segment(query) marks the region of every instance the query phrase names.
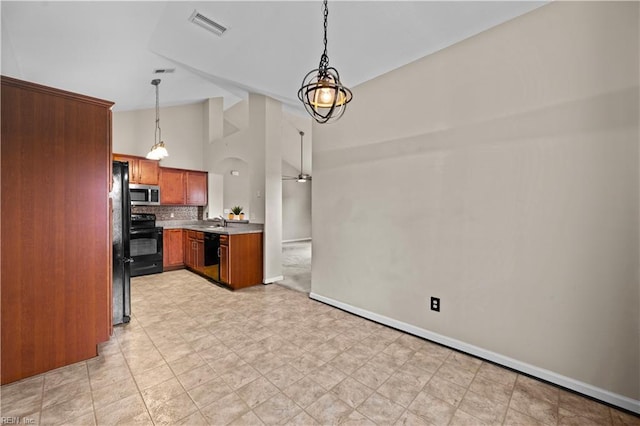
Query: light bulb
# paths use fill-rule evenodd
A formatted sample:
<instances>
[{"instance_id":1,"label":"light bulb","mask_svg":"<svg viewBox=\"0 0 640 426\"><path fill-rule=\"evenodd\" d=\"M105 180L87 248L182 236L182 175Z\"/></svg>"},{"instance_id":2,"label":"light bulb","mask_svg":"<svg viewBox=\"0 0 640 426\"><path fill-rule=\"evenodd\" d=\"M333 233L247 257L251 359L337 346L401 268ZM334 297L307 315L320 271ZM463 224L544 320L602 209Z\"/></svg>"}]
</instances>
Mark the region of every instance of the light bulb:
<instances>
[{"instance_id":1,"label":"light bulb","mask_svg":"<svg viewBox=\"0 0 640 426\"><path fill-rule=\"evenodd\" d=\"M323 104L329 105L333 103L334 95L334 91L330 88L324 87L319 90L320 94L319 92L320 103Z\"/></svg>"},{"instance_id":2,"label":"light bulb","mask_svg":"<svg viewBox=\"0 0 640 426\"><path fill-rule=\"evenodd\" d=\"M315 88L313 95L313 101L311 101L311 104L319 108L331 108L334 101L335 90L331 87L321 83Z\"/></svg>"},{"instance_id":3,"label":"light bulb","mask_svg":"<svg viewBox=\"0 0 640 426\"><path fill-rule=\"evenodd\" d=\"M146 156L147 159L154 160L159 160L157 148L157 146L158 145L154 144L151 150Z\"/></svg>"},{"instance_id":4,"label":"light bulb","mask_svg":"<svg viewBox=\"0 0 640 426\"><path fill-rule=\"evenodd\" d=\"M161 159L169 156L168 152L165 147L164 143L161 141L156 149L157 153L157 156Z\"/></svg>"}]
</instances>

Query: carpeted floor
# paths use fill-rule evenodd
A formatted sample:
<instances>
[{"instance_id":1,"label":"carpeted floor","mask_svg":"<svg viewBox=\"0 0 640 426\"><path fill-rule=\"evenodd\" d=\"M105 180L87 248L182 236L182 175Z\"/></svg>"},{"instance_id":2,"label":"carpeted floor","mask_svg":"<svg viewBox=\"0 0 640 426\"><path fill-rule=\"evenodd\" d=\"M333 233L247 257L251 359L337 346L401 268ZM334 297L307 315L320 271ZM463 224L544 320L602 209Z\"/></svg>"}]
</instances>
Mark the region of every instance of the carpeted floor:
<instances>
[{"instance_id":1,"label":"carpeted floor","mask_svg":"<svg viewBox=\"0 0 640 426\"><path fill-rule=\"evenodd\" d=\"M311 240L306 241L287 242L282 244L282 259L284 280L277 283L298 291L309 293L311 289Z\"/></svg>"}]
</instances>

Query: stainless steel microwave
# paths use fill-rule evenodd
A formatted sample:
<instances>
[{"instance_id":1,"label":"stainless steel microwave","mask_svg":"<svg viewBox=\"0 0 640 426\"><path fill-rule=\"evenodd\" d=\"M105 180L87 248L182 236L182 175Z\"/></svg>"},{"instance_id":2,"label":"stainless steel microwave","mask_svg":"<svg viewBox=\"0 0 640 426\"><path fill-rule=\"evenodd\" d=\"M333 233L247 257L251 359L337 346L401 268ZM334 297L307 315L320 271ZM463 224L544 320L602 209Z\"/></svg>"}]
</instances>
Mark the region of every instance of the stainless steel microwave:
<instances>
[{"instance_id":1,"label":"stainless steel microwave","mask_svg":"<svg viewBox=\"0 0 640 426\"><path fill-rule=\"evenodd\" d=\"M159 186L151 185L130 184L129 186L131 205L160 205L160 190Z\"/></svg>"}]
</instances>

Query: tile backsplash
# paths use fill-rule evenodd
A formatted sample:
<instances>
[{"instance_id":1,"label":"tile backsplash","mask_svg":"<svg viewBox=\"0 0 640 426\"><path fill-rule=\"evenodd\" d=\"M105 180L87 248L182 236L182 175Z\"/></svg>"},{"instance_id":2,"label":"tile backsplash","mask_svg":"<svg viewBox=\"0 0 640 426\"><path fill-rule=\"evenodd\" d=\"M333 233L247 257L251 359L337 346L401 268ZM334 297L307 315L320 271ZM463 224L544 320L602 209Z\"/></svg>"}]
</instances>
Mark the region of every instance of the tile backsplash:
<instances>
[{"instance_id":1,"label":"tile backsplash","mask_svg":"<svg viewBox=\"0 0 640 426\"><path fill-rule=\"evenodd\" d=\"M132 206L132 213L151 213L156 215L156 221L177 220L203 220L204 208L199 206Z\"/></svg>"}]
</instances>

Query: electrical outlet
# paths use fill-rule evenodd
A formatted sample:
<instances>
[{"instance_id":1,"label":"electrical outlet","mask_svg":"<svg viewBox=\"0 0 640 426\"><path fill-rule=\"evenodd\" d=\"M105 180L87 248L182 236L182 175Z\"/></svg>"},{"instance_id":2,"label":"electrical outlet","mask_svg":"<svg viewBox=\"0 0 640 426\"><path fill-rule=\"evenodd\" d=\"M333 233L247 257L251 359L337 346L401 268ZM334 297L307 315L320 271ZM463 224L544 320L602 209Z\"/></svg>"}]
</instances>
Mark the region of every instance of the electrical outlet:
<instances>
[{"instance_id":1,"label":"electrical outlet","mask_svg":"<svg viewBox=\"0 0 640 426\"><path fill-rule=\"evenodd\" d=\"M432 297L431 298L431 310L438 312L440 311L440 298Z\"/></svg>"}]
</instances>

